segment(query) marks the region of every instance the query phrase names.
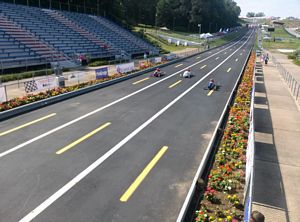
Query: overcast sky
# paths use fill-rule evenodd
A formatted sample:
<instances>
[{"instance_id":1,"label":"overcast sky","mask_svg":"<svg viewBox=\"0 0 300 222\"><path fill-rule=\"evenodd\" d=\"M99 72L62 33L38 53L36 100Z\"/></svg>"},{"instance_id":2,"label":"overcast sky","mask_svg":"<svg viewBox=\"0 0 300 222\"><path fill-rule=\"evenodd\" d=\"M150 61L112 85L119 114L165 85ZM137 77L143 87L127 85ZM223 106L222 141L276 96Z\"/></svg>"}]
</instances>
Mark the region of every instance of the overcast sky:
<instances>
[{"instance_id":1,"label":"overcast sky","mask_svg":"<svg viewBox=\"0 0 300 222\"><path fill-rule=\"evenodd\" d=\"M291 16L300 18L300 0L234 0L238 5L241 9L241 16L245 16L248 12L264 12L266 16L272 16L287 17Z\"/></svg>"}]
</instances>

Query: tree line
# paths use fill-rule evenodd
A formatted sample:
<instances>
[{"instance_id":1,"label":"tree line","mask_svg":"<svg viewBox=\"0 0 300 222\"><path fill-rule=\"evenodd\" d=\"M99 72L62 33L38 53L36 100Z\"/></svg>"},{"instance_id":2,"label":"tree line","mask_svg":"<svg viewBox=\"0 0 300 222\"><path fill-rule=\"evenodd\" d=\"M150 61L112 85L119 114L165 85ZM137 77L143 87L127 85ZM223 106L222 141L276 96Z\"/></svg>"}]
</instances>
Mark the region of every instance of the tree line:
<instances>
[{"instance_id":1,"label":"tree line","mask_svg":"<svg viewBox=\"0 0 300 222\"><path fill-rule=\"evenodd\" d=\"M174 29L182 31L200 31L200 25L201 27L201 32L213 32L223 28L232 27L237 25L239 15L241 11L239 6L232 0L4 0L7 2L39 7L73 11L77 12L93 14L113 18L116 20L132 25L143 24L162 27L166 27L170 29Z\"/></svg>"}]
</instances>

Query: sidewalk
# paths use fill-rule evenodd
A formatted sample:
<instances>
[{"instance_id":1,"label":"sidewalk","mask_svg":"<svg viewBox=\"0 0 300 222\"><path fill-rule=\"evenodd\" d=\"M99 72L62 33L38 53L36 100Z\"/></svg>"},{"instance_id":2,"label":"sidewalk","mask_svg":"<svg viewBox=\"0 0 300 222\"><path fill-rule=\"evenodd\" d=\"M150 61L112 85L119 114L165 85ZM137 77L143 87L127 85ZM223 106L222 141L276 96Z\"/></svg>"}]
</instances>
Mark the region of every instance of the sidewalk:
<instances>
[{"instance_id":1,"label":"sidewalk","mask_svg":"<svg viewBox=\"0 0 300 222\"><path fill-rule=\"evenodd\" d=\"M256 81L255 85L256 89L255 98L255 158L254 181L253 206L253 210L258 210L264 214L267 222L300 222L300 213L299 209L300 203L300 129L300 112L288 88L271 59L269 64L263 67L263 74L256 74Z\"/></svg>"}]
</instances>

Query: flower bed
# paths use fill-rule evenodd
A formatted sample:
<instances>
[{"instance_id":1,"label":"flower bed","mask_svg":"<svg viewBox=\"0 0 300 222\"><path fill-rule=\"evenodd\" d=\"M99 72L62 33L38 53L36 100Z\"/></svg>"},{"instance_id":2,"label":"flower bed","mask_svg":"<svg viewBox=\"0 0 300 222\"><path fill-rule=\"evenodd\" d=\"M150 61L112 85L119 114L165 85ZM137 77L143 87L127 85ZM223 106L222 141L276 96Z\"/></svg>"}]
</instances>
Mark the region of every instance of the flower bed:
<instances>
[{"instance_id":1,"label":"flower bed","mask_svg":"<svg viewBox=\"0 0 300 222\"><path fill-rule=\"evenodd\" d=\"M243 74L242 81L238 89L234 104L230 110L227 124L217 152L215 158L212 168L208 176L207 185L201 202L199 208L196 212L195 221L198 222L209 222L213 221L224 222L233 222L242 221L244 213L243 199L245 179L246 152L248 139L250 106L251 100L251 93L253 82L253 74L255 59L255 55L252 53L250 57L246 68Z\"/></svg>"},{"instance_id":2,"label":"flower bed","mask_svg":"<svg viewBox=\"0 0 300 222\"><path fill-rule=\"evenodd\" d=\"M73 91L103 82L124 76L124 74L116 74L112 76L110 76L110 77L97 80L93 80L88 82L82 83L76 85L70 86L63 88L56 88L35 94L29 94L23 97L18 97L5 102L0 104L0 112L8 110L17 107L37 101L45 99L62 94Z\"/></svg>"}]
</instances>

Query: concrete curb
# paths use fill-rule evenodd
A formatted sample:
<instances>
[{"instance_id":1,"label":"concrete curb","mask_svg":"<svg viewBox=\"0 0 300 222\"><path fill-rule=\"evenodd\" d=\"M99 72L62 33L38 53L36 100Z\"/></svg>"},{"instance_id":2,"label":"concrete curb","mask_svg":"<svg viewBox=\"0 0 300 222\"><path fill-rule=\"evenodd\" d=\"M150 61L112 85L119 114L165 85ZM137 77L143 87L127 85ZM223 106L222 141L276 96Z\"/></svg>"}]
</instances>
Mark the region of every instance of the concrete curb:
<instances>
[{"instance_id":1,"label":"concrete curb","mask_svg":"<svg viewBox=\"0 0 300 222\"><path fill-rule=\"evenodd\" d=\"M18 115L32 111L52 104L65 100L84 94L88 93L92 91L100 89L117 83L133 78L154 70L159 67L160 68L176 63L195 56L199 55L212 50L229 44L242 36L240 36L235 39L222 45L214 47L210 49L191 55L182 58L176 59L167 63L163 64L140 71L131 74L118 78L101 83L83 88L78 90L66 93L49 98L39 101L34 102L29 104L14 108L0 113L0 121L2 121Z\"/></svg>"}]
</instances>

